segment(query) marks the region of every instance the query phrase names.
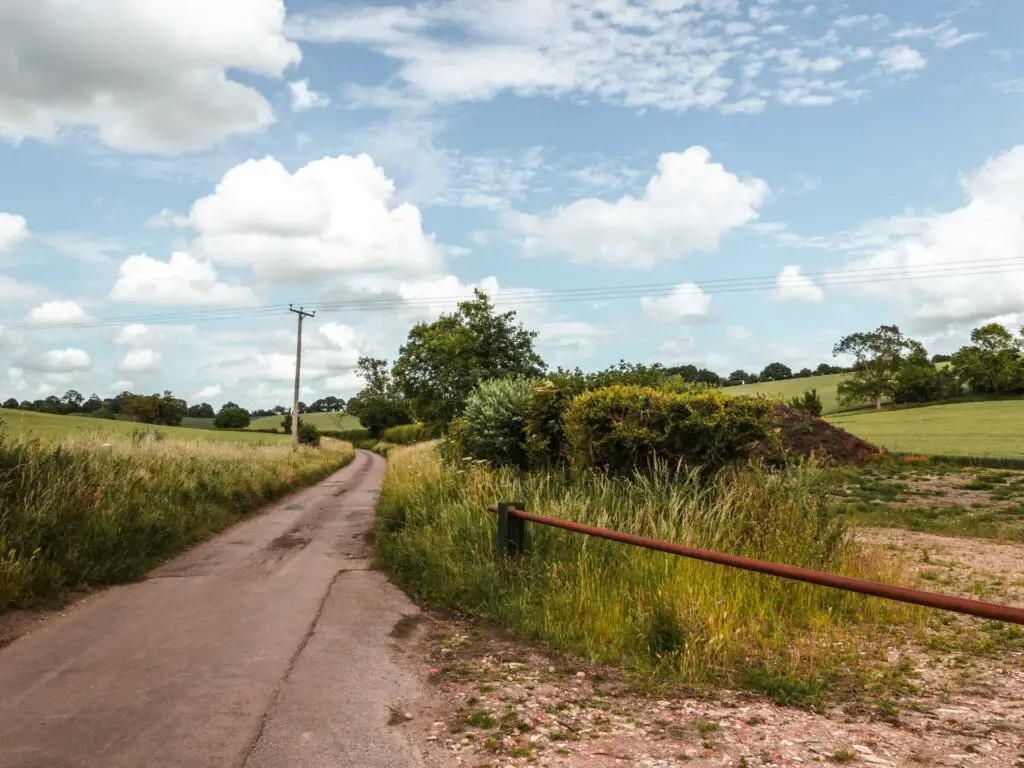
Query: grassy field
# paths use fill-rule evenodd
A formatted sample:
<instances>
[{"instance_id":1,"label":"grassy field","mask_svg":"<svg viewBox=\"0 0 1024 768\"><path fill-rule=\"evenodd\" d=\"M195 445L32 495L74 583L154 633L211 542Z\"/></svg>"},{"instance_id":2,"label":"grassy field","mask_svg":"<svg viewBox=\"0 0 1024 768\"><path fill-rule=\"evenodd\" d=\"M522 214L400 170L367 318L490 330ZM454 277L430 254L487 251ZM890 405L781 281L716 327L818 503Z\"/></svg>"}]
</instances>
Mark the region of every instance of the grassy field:
<instances>
[{"instance_id":1,"label":"grassy field","mask_svg":"<svg viewBox=\"0 0 1024 768\"><path fill-rule=\"evenodd\" d=\"M273 445L193 439L206 433L198 430L150 431L141 439L122 433L66 433L61 440L51 426L45 440L24 440L34 433L0 433L0 610L43 603L67 590L136 579L167 557L216 532L265 503L299 487L315 482L350 461L356 455L349 444L327 439L320 448L294 448L283 439ZM188 443L166 436L187 433ZM52 420L63 421L72 417L54 416Z\"/></svg>"},{"instance_id":2,"label":"grassy field","mask_svg":"<svg viewBox=\"0 0 1024 768\"><path fill-rule=\"evenodd\" d=\"M756 383L723 388L725 392L731 395L751 395L758 394L782 396L786 401L795 396L800 396L807 390L816 389L822 401L824 414L834 413L838 408L836 401L838 384L847 374L830 374L832 375L817 376L773 382Z\"/></svg>"},{"instance_id":3,"label":"grassy field","mask_svg":"<svg viewBox=\"0 0 1024 768\"><path fill-rule=\"evenodd\" d=\"M791 701L813 704L831 690L859 690L888 668L884 654L896 635L915 627L921 618L916 609L588 538L540 526L530 526L530 554L515 567L495 568L494 519L485 508L500 499L526 499L529 507L555 517L714 549L890 582L906 580L899 568L854 543L837 517L828 513L820 469L805 466L780 475L756 470L723 477L709 487L695 476L681 478L665 472L639 478L617 480L595 474L569 479L557 472L524 474L442 464L430 443L392 450L378 509L377 545L379 556L401 585L427 604L496 621L521 635L599 662L618 663L664 682L739 685Z\"/></svg>"},{"instance_id":4,"label":"grassy field","mask_svg":"<svg viewBox=\"0 0 1024 768\"><path fill-rule=\"evenodd\" d=\"M1024 400L994 401L945 404L916 408L876 412L870 411L830 416L830 422L864 439L894 451L935 455L1024 458Z\"/></svg>"},{"instance_id":5,"label":"grassy field","mask_svg":"<svg viewBox=\"0 0 1024 768\"><path fill-rule=\"evenodd\" d=\"M285 435L278 436L262 433L250 433L197 428L153 426L126 421L107 420L78 416L46 414L0 408L0 419L13 436L30 435L46 442L56 442L71 437L93 435L116 439L129 438L137 429L155 430L164 434L170 439L181 441L214 441L234 443L263 443L288 442Z\"/></svg>"},{"instance_id":6,"label":"grassy field","mask_svg":"<svg viewBox=\"0 0 1024 768\"><path fill-rule=\"evenodd\" d=\"M354 417L346 414L316 413L312 414L302 414L301 421L311 423L321 430L343 430L356 429L361 426L358 420ZM249 429L272 429L281 430L282 416L269 416L253 419Z\"/></svg>"}]
</instances>

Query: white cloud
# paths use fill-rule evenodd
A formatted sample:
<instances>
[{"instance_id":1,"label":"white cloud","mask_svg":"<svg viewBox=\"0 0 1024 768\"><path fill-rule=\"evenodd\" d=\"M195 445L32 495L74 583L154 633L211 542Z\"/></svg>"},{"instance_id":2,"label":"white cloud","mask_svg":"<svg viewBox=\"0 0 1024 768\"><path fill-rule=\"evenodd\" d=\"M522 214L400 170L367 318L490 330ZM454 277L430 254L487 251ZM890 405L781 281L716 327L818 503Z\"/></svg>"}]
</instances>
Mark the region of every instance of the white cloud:
<instances>
[{"instance_id":1,"label":"white cloud","mask_svg":"<svg viewBox=\"0 0 1024 768\"><path fill-rule=\"evenodd\" d=\"M659 322L697 323L707 321L711 297L705 294L699 286L694 283L682 283L675 287L670 294L660 297L644 297L639 300L646 318Z\"/></svg>"},{"instance_id":2,"label":"white cloud","mask_svg":"<svg viewBox=\"0 0 1024 768\"><path fill-rule=\"evenodd\" d=\"M151 349L144 348L129 351L118 364L117 370L121 372L136 373L151 373L156 371L161 359L161 354Z\"/></svg>"},{"instance_id":3,"label":"white cloud","mask_svg":"<svg viewBox=\"0 0 1024 768\"><path fill-rule=\"evenodd\" d=\"M222 387L219 385L208 385L199 390L195 395L194 399L199 400L217 398L222 394Z\"/></svg>"},{"instance_id":4,"label":"white cloud","mask_svg":"<svg viewBox=\"0 0 1024 768\"><path fill-rule=\"evenodd\" d=\"M762 4L750 6L744 20L739 2L625 2L585 3L566 0L443 0L412 5L336 4L333 8L289 16L289 33L294 39L320 43L344 43L368 48L396 62L398 71L388 86L354 89L349 98L358 106L416 109L427 103L490 100L505 92L523 97L546 96L602 101L631 108L675 111L716 108L727 112L756 111L762 104L748 100L743 109L735 108L752 84L746 73L778 55L777 43L784 38L791 55L810 64L803 71L818 71L830 100L858 98L863 88L848 88L853 77L863 85L879 74L865 67L855 75L839 77L832 74L848 63L845 55L820 54L825 41L817 35L793 34L784 20L796 12ZM827 35L830 50L845 50L844 35L873 35L881 45L883 17L860 18L838 19ZM788 88L775 81L781 69L768 68L755 87L762 99L779 101ZM815 104L810 99L788 103ZM849 62L863 61L851 55Z\"/></svg>"},{"instance_id":5,"label":"white cloud","mask_svg":"<svg viewBox=\"0 0 1024 768\"><path fill-rule=\"evenodd\" d=\"M776 280L777 289L776 296L779 300L788 301L820 302L824 297L823 291L815 284L813 280L801 274L799 266L787 266L782 269Z\"/></svg>"},{"instance_id":6,"label":"white cloud","mask_svg":"<svg viewBox=\"0 0 1024 768\"><path fill-rule=\"evenodd\" d=\"M5 0L0 9L0 138L54 140L66 127L85 126L94 129L103 143L125 151L174 153L208 146L231 134L259 130L274 120L273 109L258 90L228 77L234 70L277 78L301 57L300 48L283 36L284 0L218 0L215 12L206 0L164 0L89 2L58 0Z\"/></svg>"},{"instance_id":7,"label":"white cloud","mask_svg":"<svg viewBox=\"0 0 1024 768\"><path fill-rule=\"evenodd\" d=\"M899 72L909 72L923 69L927 64L925 57L917 50L906 45L897 45L885 49L879 52L878 59L882 66L887 70L894 73Z\"/></svg>"},{"instance_id":8,"label":"white cloud","mask_svg":"<svg viewBox=\"0 0 1024 768\"><path fill-rule=\"evenodd\" d=\"M117 301L164 305L187 304L211 304L235 306L252 305L257 299L249 287L229 284L218 281L216 271L210 263L198 260L188 253L179 252L172 254L168 262L163 262L144 255L132 255L121 264L120 275L111 292L110 297Z\"/></svg>"},{"instance_id":9,"label":"white cloud","mask_svg":"<svg viewBox=\"0 0 1024 768\"><path fill-rule=\"evenodd\" d=\"M330 98L309 88L309 79L305 79L289 83L293 111L300 112L326 107L330 104Z\"/></svg>"},{"instance_id":10,"label":"white cloud","mask_svg":"<svg viewBox=\"0 0 1024 768\"><path fill-rule=\"evenodd\" d=\"M190 226L189 218L170 209L165 208L152 216L145 222L145 226L149 228L184 228Z\"/></svg>"},{"instance_id":11,"label":"white cloud","mask_svg":"<svg viewBox=\"0 0 1024 768\"><path fill-rule=\"evenodd\" d=\"M892 34L893 39L931 39L939 49L949 49L970 41L984 37L983 33L963 33L948 19L933 27L909 26L905 27Z\"/></svg>"},{"instance_id":12,"label":"white cloud","mask_svg":"<svg viewBox=\"0 0 1024 768\"><path fill-rule=\"evenodd\" d=\"M91 318L77 302L68 300L64 301L47 301L34 308L27 314L26 319L29 323L48 324L70 324L89 321Z\"/></svg>"},{"instance_id":13,"label":"white cloud","mask_svg":"<svg viewBox=\"0 0 1024 768\"><path fill-rule=\"evenodd\" d=\"M565 254L575 261L598 261L624 267L647 267L697 251L714 252L725 233L756 219L769 191L766 182L756 178L742 180L719 164L710 162L710 153L702 147L692 147L681 153L665 153L659 158L657 174L649 181L641 198L626 195L613 203L594 198L581 199L542 216L514 213L506 214L505 223L522 236L524 248L529 252L553 252Z\"/></svg>"},{"instance_id":14,"label":"white cloud","mask_svg":"<svg viewBox=\"0 0 1024 768\"><path fill-rule=\"evenodd\" d=\"M726 328L725 335L726 340L733 344L741 344L751 340L752 336L749 330L742 326L731 326Z\"/></svg>"},{"instance_id":15,"label":"white cloud","mask_svg":"<svg viewBox=\"0 0 1024 768\"><path fill-rule=\"evenodd\" d=\"M196 201L190 218L200 233L194 251L219 264L251 268L258 277L295 282L347 272L368 270L430 273L440 266L442 251L431 236L423 234L420 210L407 203L392 205L394 185L368 155L340 156L313 161L292 175L274 158L249 161L228 171L212 195Z\"/></svg>"},{"instance_id":16,"label":"white cloud","mask_svg":"<svg viewBox=\"0 0 1024 768\"><path fill-rule=\"evenodd\" d=\"M946 322L975 321L998 315L1024 311L1024 268L1021 263L1024 252L1024 145L988 160L977 172L962 181L967 202L956 210L911 218L897 217L888 237L868 255L850 262L846 268L886 270L887 279L863 283L849 287L862 295L882 299L898 307L906 316L933 326ZM885 222L871 224L873 231L886 231ZM891 235L893 229L903 234Z\"/></svg>"},{"instance_id":17,"label":"white cloud","mask_svg":"<svg viewBox=\"0 0 1024 768\"><path fill-rule=\"evenodd\" d=\"M85 351L75 348L67 348L65 349L56 349L47 351L33 366L39 369L51 373L59 373L88 370L91 366L90 356Z\"/></svg>"},{"instance_id":18,"label":"white cloud","mask_svg":"<svg viewBox=\"0 0 1024 768\"><path fill-rule=\"evenodd\" d=\"M116 393L119 393L125 391L132 391L134 388L134 381L121 379L116 381L111 384L111 390Z\"/></svg>"},{"instance_id":19,"label":"white cloud","mask_svg":"<svg viewBox=\"0 0 1024 768\"><path fill-rule=\"evenodd\" d=\"M44 291L41 287L25 284L5 275L0 275L0 301L12 303L31 300Z\"/></svg>"},{"instance_id":20,"label":"white cloud","mask_svg":"<svg viewBox=\"0 0 1024 768\"><path fill-rule=\"evenodd\" d=\"M142 324L131 324L119 329L116 335L114 341L118 346L134 346L144 342L151 338L152 332L149 326Z\"/></svg>"},{"instance_id":21,"label":"white cloud","mask_svg":"<svg viewBox=\"0 0 1024 768\"><path fill-rule=\"evenodd\" d=\"M8 251L28 237L29 233L26 220L23 216L0 212L0 252Z\"/></svg>"},{"instance_id":22,"label":"white cloud","mask_svg":"<svg viewBox=\"0 0 1024 768\"><path fill-rule=\"evenodd\" d=\"M28 383L25 377L23 368L18 367L10 367L7 372L9 385L14 391L19 392L25 391L28 387Z\"/></svg>"}]
</instances>

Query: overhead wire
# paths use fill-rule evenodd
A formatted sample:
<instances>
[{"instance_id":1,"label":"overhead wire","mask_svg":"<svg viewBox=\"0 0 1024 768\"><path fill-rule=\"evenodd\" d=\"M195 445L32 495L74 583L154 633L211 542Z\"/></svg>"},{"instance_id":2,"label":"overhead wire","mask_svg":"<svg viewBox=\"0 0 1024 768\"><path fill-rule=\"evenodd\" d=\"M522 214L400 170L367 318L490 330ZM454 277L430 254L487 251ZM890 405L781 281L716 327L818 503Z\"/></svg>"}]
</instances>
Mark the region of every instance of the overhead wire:
<instances>
[{"instance_id":1,"label":"overhead wire","mask_svg":"<svg viewBox=\"0 0 1024 768\"><path fill-rule=\"evenodd\" d=\"M542 303L597 302L670 296L700 295L751 292L815 286L828 287L939 278L959 278L1024 271L1024 256L954 261L931 265L875 267L800 273L786 276L772 275L702 280L554 289L520 289L501 291L490 299L496 306L507 307ZM65 321L35 322L28 320L0 323L0 331L121 327L134 324L159 325L251 320L272 316L288 308L288 304L269 304L253 307L240 307L126 315ZM324 313L389 311L429 307L439 309L454 308L467 297L463 295L412 297L390 296L307 302L301 306Z\"/></svg>"}]
</instances>

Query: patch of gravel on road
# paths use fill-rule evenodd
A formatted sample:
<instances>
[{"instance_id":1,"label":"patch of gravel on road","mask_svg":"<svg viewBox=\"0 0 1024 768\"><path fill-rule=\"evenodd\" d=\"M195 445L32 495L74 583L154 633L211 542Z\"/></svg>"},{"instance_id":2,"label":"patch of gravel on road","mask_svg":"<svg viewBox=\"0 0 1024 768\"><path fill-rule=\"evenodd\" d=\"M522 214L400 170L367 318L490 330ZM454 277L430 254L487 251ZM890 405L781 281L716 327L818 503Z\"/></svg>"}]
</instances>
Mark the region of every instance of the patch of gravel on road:
<instances>
[{"instance_id":1,"label":"patch of gravel on road","mask_svg":"<svg viewBox=\"0 0 1024 768\"><path fill-rule=\"evenodd\" d=\"M663 688L631 678L618 669L589 665L531 645L480 624L430 618L425 627L429 675L442 703L421 722L419 739L436 761L476 767L533 765L599 768L624 765L657 768L672 766L979 766L1024 767L1024 645L1019 638L1004 643L1006 625L944 615L932 634L932 648L892 648L889 661L906 661L911 688L897 701L832 706L821 714L778 705L762 695L733 690L697 691ZM937 591L977 595L978 584L996 585L1000 602L1017 602L1024 593L1024 547L887 529L862 529L857 537L907 559L921 573L947 573ZM977 650L965 651L963 638Z\"/></svg>"}]
</instances>

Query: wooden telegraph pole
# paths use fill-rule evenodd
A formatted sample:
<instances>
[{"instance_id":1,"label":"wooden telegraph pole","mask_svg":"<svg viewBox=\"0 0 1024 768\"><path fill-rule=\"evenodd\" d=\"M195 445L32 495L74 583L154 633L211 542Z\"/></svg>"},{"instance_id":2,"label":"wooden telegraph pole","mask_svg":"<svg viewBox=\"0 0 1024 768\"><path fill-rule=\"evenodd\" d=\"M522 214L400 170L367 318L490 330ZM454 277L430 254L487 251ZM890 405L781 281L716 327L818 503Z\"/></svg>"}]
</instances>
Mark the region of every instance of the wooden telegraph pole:
<instances>
[{"instance_id":1,"label":"wooden telegraph pole","mask_svg":"<svg viewBox=\"0 0 1024 768\"><path fill-rule=\"evenodd\" d=\"M298 440L299 405L300 389L300 377L302 342L302 330L304 318L309 317L311 318L315 316L315 312L305 312L303 307L296 309L291 305L289 305L289 311L295 313L298 318L297 349L296 357L295 378L291 428L293 441L297 446Z\"/></svg>"}]
</instances>

